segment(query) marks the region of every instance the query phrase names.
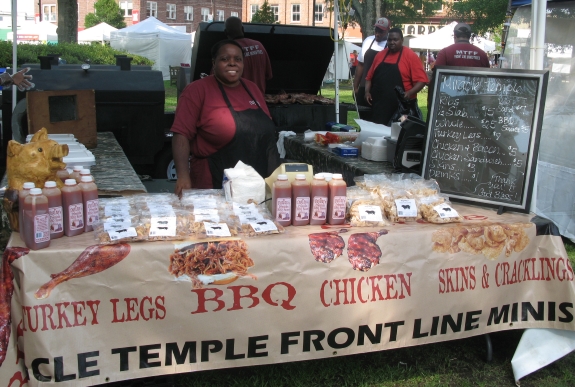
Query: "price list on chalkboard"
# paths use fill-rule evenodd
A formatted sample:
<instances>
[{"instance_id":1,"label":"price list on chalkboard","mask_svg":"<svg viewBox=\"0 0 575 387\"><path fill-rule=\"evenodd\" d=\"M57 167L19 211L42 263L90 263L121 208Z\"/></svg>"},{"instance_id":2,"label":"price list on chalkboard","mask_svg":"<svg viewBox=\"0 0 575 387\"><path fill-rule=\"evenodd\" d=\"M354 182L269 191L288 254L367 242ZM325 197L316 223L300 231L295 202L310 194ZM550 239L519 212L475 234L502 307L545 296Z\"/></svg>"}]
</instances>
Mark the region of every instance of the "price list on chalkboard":
<instances>
[{"instance_id":1,"label":"price list on chalkboard","mask_svg":"<svg viewBox=\"0 0 575 387\"><path fill-rule=\"evenodd\" d=\"M437 180L442 191L453 198L527 211L531 195L544 101L542 95L546 89L547 73L542 71L527 72L519 70L496 70L458 67L454 68L437 68L424 163L425 177Z\"/></svg>"}]
</instances>

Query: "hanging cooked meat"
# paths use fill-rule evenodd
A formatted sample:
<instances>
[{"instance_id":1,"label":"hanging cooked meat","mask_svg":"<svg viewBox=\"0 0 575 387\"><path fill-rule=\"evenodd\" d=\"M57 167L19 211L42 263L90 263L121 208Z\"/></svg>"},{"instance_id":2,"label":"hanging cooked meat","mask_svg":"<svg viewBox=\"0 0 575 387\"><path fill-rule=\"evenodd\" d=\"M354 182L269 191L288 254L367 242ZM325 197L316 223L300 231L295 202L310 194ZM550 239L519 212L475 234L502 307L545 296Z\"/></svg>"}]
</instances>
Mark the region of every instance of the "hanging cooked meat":
<instances>
[{"instance_id":1,"label":"hanging cooked meat","mask_svg":"<svg viewBox=\"0 0 575 387\"><path fill-rule=\"evenodd\" d=\"M313 233L308 235L311 251L314 256L316 261L328 263L342 254L345 244L342 237L336 232L323 232L321 233Z\"/></svg>"},{"instance_id":2,"label":"hanging cooked meat","mask_svg":"<svg viewBox=\"0 0 575 387\"><path fill-rule=\"evenodd\" d=\"M348 258L354 270L367 271L373 266L378 264L382 253L376 242L379 236L387 234L387 230L380 230L379 232L357 233L351 235L348 241Z\"/></svg>"}]
</instances>

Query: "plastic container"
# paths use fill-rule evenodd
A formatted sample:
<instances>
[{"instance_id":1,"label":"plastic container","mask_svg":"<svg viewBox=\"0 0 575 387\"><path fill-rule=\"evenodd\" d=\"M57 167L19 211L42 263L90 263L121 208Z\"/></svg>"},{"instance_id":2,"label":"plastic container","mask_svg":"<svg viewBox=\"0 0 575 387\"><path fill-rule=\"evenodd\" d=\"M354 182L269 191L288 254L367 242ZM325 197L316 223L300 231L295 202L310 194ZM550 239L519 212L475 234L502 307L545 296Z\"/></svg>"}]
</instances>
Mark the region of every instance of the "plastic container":
<instances>
[{"instance_id":1,"label":"plastic container","mask_svg":"<svg viewBox=\"0 0 575 387\"><path fill-rule=\"evenodd\" d=\"M67 169L65 168L58 171L57 170L56 176L64 183L66 179L68 179L70 175Z\"/></svg>"},{"instance_id":2,"label":"plastic container","mask_svg":"<svg viewBox=\"0 0 575 387\"><path fill-rule=\"evenodd\" d=\"M99 220L99 211L98 190L96 185L93 181L92 176L87 176L83 175L81 179L81 183L79 185L81 189L82 193L84 212L84 231L86 232L93 231L93 224ZM82 172L83 173L90 170L83 169Z\"/></svg>"},{"instance_id":3,"label":"plastic container","mask_svg":"<svg viewBox=\"0 0 575 387\"><path fill-rule=\"evenodd\" d=\"M345 223L346 207L346 192L347 186L341 174L333 174L331 180L328 185L329 187L328 214L328 223L332 225L337 225Z\"/></svg>"},{"instance_id":4,"label":"plastic container","mask_svg":"<svg viewBox=\"0 0 575 387\"><path fill-rule=\"evenodd\" d=\"M93 176L91 174L90 170L86 168L83 168L80 172L80 183L82 182L81 178L85 176L90 177L92 177L93 180Z\"/></svg>"},{"instance_id":5,"label":"plastic container","mask_svg":"<svg viewBox=\"0 0 575 387\"><path fill-rule=\"evenodd\" d=\"M310 225L322 225L326 223L326 216L328 208L328 184L325 180L324 174L316 174L311 184L311 206Z\"/></svg>"},{"instance_id":6,"label":"plastic container","mask_svg":"<svg viewBox=\"0 0 575 387\"><path fill-rule=\"evenodd\" d=\"M43 194L47 197L49 210L50 222L50 239L56 239L62 237L64 233L62 199L62 195L60 190L57 186L55 181L47 181L44 185Z\"/></svg>"},{"instance_id":7,"label":"plastic container","mask_svg":"<svg viewBox=\"0 0 575 387\"><path fill-rule=\"evenodd\" d=\"M311 193L310 184L308 183L304 174L296 174L296 178L292 183L292 226L299 226L308 225L310 220L309 218L310 208L310 199Z\"/></svg>"},{"instance_id":8,"label":"plastic container","mask_svg":"<svg viewBox=\"0 0 575 387\"><path fill-rule=\"evenodd\" d=\"M27 247L33 250L37 250L49 247L50 243L50 221L48 201L47 197L42 192L41 188L32 188L24 201L23 219L25 234L26 232L25 242Z\"/></svg>"},{"instance_id":9,"label":"plastic container","mask_svg":"<svg viewBox=\"0 0 575 387\"><path fill-rule=\"evenodd\" d=\"M29 195L30 189L35 188L35 184L32 182L25 182L22 189L18 191L19 205L18 209L19 213L19 217L18 226L20 234L21 239L26 243L26 233L24 232L23 219L23 213L24 203L25 197Z\"/></svg>"},{"instance_id":10,"label":"plastic container","mask_svg":"<svg viewBox=\"0 0 575 387\"><path fill-rule=\"evenodd\" d=\"M285 227L291 225L291 220L292 188L287 176L284 174L279 174L275 183L274 181L272 191L272 214L276 222Z\"/></svg>"},{"instance_id":11,"label":"plastic container","mask_svg":"<svg viewBox=\"0 0 575 387\"><path fill-rule=\"evenodd\" d=\"M62 197L64 221L64 234L69 237L78 235L84 233L84 216L83 205L82 190L73 178L66 180L63 188L62 186Z\"/></svg>"},{"instance_id":12,"label":"plastic container","mask_svg":"<svg viewBox=\"0 0 575 387\"><path fill-rule=\"evenodd\" d=\"M69 175L69 179L74 179L78 184L80 181L80 171L85 168L84 167L79 165L75 165L77 166L73 166L73 172Z\"/></svg>"}]
</instances>

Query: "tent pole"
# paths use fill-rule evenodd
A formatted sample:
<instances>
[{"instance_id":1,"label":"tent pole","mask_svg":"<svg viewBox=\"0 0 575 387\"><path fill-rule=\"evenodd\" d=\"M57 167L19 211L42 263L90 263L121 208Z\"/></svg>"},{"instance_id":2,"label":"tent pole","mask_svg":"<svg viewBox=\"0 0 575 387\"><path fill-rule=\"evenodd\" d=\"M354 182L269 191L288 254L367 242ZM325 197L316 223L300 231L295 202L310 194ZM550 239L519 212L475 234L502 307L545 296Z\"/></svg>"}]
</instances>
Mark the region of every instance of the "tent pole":
<instances>
[{"instance_id":1,"label":"tent pole","mask_svg":"<svg viewBox=\"0 0 575 387\"><path fill-rule=\"evenodd\" d=\"M338 39L339 41L338 25L339 13L338 2L334 0L334 61L335 83L334 82L335 90L335 119L338 124L340 122L339 115L339 83L337 73L338 68L337 64L339 59L339 47ZM315 13L314 16L315 19Z\"/></svg>"},{"instance_id":2,"label":"tent pole","mask_svg":"<svg viewBox=\"0 0 575 387\"><path fill-rule=\"evenodd\" d=\"M12 74L17 70L17 0L12 0L12 33L13 31L12 52L13 57L12 64ZM17 87L12 87L12 112L15 109L17 101L16 102L17 94Z\"/></svg>"}]
</instances>

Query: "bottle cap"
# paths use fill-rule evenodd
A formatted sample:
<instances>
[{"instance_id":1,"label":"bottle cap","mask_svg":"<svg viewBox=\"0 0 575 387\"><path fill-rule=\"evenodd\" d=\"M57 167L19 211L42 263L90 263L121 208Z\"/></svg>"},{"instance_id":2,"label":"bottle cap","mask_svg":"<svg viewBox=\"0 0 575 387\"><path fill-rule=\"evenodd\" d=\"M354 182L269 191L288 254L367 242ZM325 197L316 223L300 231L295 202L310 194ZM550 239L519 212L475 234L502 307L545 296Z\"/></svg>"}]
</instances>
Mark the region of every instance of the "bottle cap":
<instances>
[{"instance_id":1,"label":"bottle cap","mask_svg":"<svg viewBox=\"0 0 575 387\"><path fill-rule=\"evenodd\" d=\"M288 176L285 174L281 174L279 175L278 175L277 179L280 180L288 180Z\"/></svg>"},{"instance_id":2,"label":"bottle cap","mask_svg":"<svg viewBox=\"0 0 575 387\"><path fill-rule=\"evenodd\" d=\"M332 174L332 179L343 179L343 178L342 174Z\"/></svg>"},{"instance_id":3,"label":"bottle cap","mask_svg":"<svg viewBox=\"0 0 575 387\"><path fill-rule=\"evenodd\" d=\"M92 182L93 180L92 176L82 176L81 178L81 182Z\"/></svg>"},{"instance_id":4,"label":"bottle cap","mask_svg":"<svg viewBox=\"0 0 575 387\"><path fill-rule=\"evenodd\" d=\"M70 186L76 185L77 183L75 179L66 179L65 181L65 185Z\"/></svg>"},{"instance_id":5,"label":"bottle cap","mask_svg":"<svg viewBox=\"0 0 575 387\"><path fill-rule=\"evenodd\" d=\"M84 168L84 170L83 168L80 172L80 175L89 175L91 174L89 169Z\"/></svg>"},{"instance_id":6,"label":"bottle cap","mask_svg":"<svg viewBox=\"0 0 575 387\"><path fill-rule=\"evenodd\" d=\"M315 175L314 178L314 179L325 180L325 178L323 174L321 173L319 173Z\"/></svg>"},{"instance_id":7,"label":"bottle cap","mask_svg":"<svg viewBox=\"0 0 575 387\"><path fill-rule=\"evenodd\" d=\"M30 189L35 188L35 184L32 182L26 182L24 183L23 184L23 189Z\"/></svg>"},{"instance_id":8,"label":"bottle cap","mask_svg":"<svg viewBox=\"0 0 575 387\"><path fill-rule=\"evenodd\" d=\"M45 188L53 188L57 186L56 182L54 181L46 181L44 185Z\"/></svg>"},{"instance_id":9,"label":"bottle cap","mask_svg":"<svg viewBox=\"0 0 575 387\"><path fill-rule=\"evenodd\" d=\"M306 178L305 174L296 174L296 179L301 180L305 180Z\"/></svg>"},{"instance_id":10,"label":"bottle cap","mask_svg":"<svg viewBox=\"0 0 575 387\"><path fill-rule=\"evenodd\" d=\"M34 188L30 189L30 194L33 195L38 195L42 194L42 190L39 188Z\"/></svg>"},{"instance_id":11,"label":"bottle cap","mask_svg":"<svg viewBox=\"0 0 575 387\"><path fill-rule=\"evenodd\" d=\"M82 166L73 166L73 171L78 171L78 172L82 170L83 169L85 168Z\"/></svg>"}]
</instances>

